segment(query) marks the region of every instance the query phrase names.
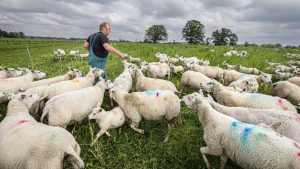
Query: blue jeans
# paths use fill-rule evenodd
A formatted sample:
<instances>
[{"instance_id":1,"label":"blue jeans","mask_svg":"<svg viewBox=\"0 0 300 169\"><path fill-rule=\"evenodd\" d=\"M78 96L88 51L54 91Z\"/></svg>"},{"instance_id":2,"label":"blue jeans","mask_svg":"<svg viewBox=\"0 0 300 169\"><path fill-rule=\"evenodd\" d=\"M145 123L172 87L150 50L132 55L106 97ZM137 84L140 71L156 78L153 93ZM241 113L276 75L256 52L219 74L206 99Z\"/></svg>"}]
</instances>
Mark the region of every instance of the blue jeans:
<instances>
[{"instance_id":1,"label":"blue jeans","mask_svg":"<svg viewBox=\"0 0 300 169\"><path fill-rule=\"evenodd\" d=\"M101 78L106 79L106 64L109 57L109 53L105 58L101 58L95 55L92 51L93 50L90 50L88 58L88 64L92 67L96 67L102 69L104 71ZM97 77L94 84L95 84L99 81L99 77Z\"/></svg>"}]
</instances>

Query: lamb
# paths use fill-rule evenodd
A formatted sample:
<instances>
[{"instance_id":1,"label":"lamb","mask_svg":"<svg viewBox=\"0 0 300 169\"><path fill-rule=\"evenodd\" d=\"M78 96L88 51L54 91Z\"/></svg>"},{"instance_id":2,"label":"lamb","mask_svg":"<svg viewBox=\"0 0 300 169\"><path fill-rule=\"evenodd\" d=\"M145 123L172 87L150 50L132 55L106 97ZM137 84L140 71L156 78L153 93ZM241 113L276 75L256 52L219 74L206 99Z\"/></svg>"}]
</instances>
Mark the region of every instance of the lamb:
<instances>
[{"instance_id":1,"label":"lamb","mask_svg":"<svg viewBox=\"0 0 300 169\"><path fill-rule=\"evenodd\" d=\"M108 129L112 129L117 128L123 125L125 121L126 118L123 111L120 107L116 107L108 112L101 108L101 104L97 104L97 106L93 109L91 114L87 117L90 119L95 119L98 124L100 128L100 130L97 134L95 139L92 141L92 145L95 144L99 137L105 133L106 135L110 137L110 135L108 131Z\"/></svg>"},{"instance_id":2,"label":"lamb","mask_svg":"<svg viewBox=\"0 0 300 169\"><path fill-rule=\"evenodd\" d=\"M140 69L137 69L133 67L131 67L130 70L131 75L136 78L136 91L155 90L153 89L162 90L169 90L173 92L179 93L175 86L172 82L166 80L160 79L155 79L147 77L144 76Z\"/></svg>"},{"instance_id":3,"label":"lamb","mask_svg":"<svg viewBox=\"0 0 300 169\"><path fill-rule=\"evenodd\" d=\"M20 93L15 95L8 105L7 114L0 124L0 168L5 169L15 168L30 169L38 169L42 168L44 169L63 168L63 162L66 160L71 161L73 168L80 169L84 169L84 163L80 157L80 147L70 132L60 127L54 127L39 123L29 115L28 110L31 106L33 104L38 101L39 97L35 94L28 94Z\"/></svg>"},{"instance_id":4,"label":"lamb","mask_svg":"<svg viewBox=\"0 0 300 169\"><path fill-rule=\"evenodd\" d=\"M247 77L243 77L237 80L230 83L229 86L230 87L237 87L241 89L242 89L243 92L257 92L259 87L259 85L256 79L252 77L248 76L250 77L245 76Z\"/></svg>"},{"instance_id":5,"label":"lamb","mask_svg":"<svg viewBox=\"0 0 300 169\"><path fill-rule=\"evenodd\" d=\"M0 92L15 93L15 94L19 92L19 89L25 86L26 86L35 79L40 79L44 77L45 77L45 73L37 71L33 71L23 76L19 77L4 79L0 79Z\"/></svg>"},{"instance_id":6,"label":"lamb","mask_svg":"<svg viewBox=\"0 0 300 169\"><path fill-rule=\"evenodd\" d=\"M40 122L44 122L45 118L47 118L47 123L52 126L59 126L65 128L70 124L72 124L76 122L80 122L89 115L89 114L96 105L97 103L101 105L103 100L105 89L105 84L104 80L100 80L96 85L78 90L66 92L56 96L52 97L46 104L41 117Z\"/></svg>"},{"instance_id":7,"label":"lamb","mask_svg":"<svg viewBox=\"0 0 300 169\"><path fill-rule=\"evenodd\" d=\"M272 89L273 95L278 96L284 98L285 98L295 105L299 104L300 102L300 87L294 84L287 81L281 81L277 82L272 85Z\"/></svg>"},{"instance_id":8,"label":"lamb","mask_svg":"<svg viewBox=\"0 0 300 169\"><path fill-rule=\"evenodd\" d=\"M298 133L300 128L299 117L297 113L289 111L278 110L272 109L254 109L242 107L230 107L224 106L216 102L211 98L210 97L209 101L212 107L219 112L232 117L242 122L253 124L256 124L263 123L270 126L273 126L274 131L275 131L285 136L298 142L300 141L300 137Z\"/></svg>"},{"instance_id":9,"label":"lamb","mask_svg":"<svg viewBox=\"0 0 300 169\"><path fill-rule=\"evenodd\" d=\"M134 63L140 63L142 60L139 58L135 58L129 55L127 58L129 62Z\"/></svg>"},{"instance_id":10,"label":"lamb","mask_svg":"<svg viewBox=\"0 0 300 169\"><path fill-rule=\"evenodd\" d=\"M214 80L213 81L206 83L202 83L200 84L200 88L213 93L213 95L217 101L219 103L227 106L240 107L244 107L262 109L272 109L287 110L295 112L297 112L296 108L288 101L284 99L263 94L253 93L243 93L232 91L230 91L227 89L220 83Z\"/></svg>"},{"instance_id":11,"label":"lamb","mask_svg":"<svg viewBox=\"0 0 300 169\"><path fill-rule=\"evenodd\" d=\"M150 90L143 92L139 92L129 93L121 89L116 88L116 89L110 91L110 97L119 104L119 105L124 112L126 116L131 122L130 127L134 130L144 135L144 130L137 128L142 118L149 120L158 120L164 116L168 121L168 126L169 130L167 135L165 138L164 142L168 141L170 131L173 126L176 119L180 121L180 100L177 95L172 92L168 90Z\"/></svg>"},{"instance_id":12,"label":"lamb","mask_svg":"<svg viewBox=\"0 0 300 169\"><path fill-rule=\"evenodd\" d=\"M234 69L235 70L236 69L236 65L231 65L226 62L228 61L224 61L223 64L224 68L227 69Z\"/></svg>"},{"instance_id":13,"label":"lamb","mask_svg":"<svg viewBox=\"0 0 300 169\"><path fill-rule=\"evenodd\" d=\"M176 66L172 64L170 64L170 71L175 74L179 73L179 72L183 73L184 71L184 67L182 66Z\"/></svg>"},{"instance_id":14,"label":"lamb","mask_svg":"<svg viewBox=\"0 0 300 169\"><path fill-rule=\"evenodd\" d=\"M296 85L300 87L300 77L292 77L288 79L287 80L287 81Z\"/></svg>"},{"instance_id":15,"label":"lamb","mask_svg":"<svg viewBox=\"0 0 300 169\"><path fill-rule=\"evenodd\" d=\"M220 168L224 169L228 158L235 162L243 168L247 168L264 169L268 168L277 169L293 169L300 168L300 162L297 155L299 152L300 143L280 135L272 130L268 127L264 127L243 123L233 118L223 114L213 109L204 97L192 97L188 96L182 99L186 105L190 108L196 109L199 120L203 128L203 137L207 146L199 148L207 168L212 168L206 156L206 154L221 156L221 161Z\"/></svg>"},{"instance_id":16,"label":"lamb","mask_svg":"<svg viewBox=\"0 0 300 169\"><path fill-rule=\"evenodd\" d=\"M60 63L61 59L65 56L65 51L61 49L56 49L54 52L54 58L55 60L59 60Z\"/></svg>"},{"instance_id":17,"label":"lamb","mask_svg":"<svg viewBox=\"0 0 300 169\"><path fill-rule=\"evenodd\" d=\"M174 65L179 62L179 56L174 57L176 58L169 58L168 61L169 64L174 64Z\"/></svg>"},{"instance_id":18,"label":"lamb","mask_svg":"<svg viewBox=\"0 0 300 169\"><path fill-rule=\"evenodd\" d=\"M170 68L167 63L160 63L160 62L153 64L145 62L142 62L141 65L142 72L144 70L148 71L147 72L148 77L151 77L156 79L157 78L163 78L167 76L169 80L170 76L170 72L171 72Z\"/></svg>"},{"instance_id":19,"label":"lamb","mask_svg":"<svg viewBox=\"0 0 300 169\"><path fill-rule=\"evenodd\" d=\"M91 86L93 85L96 77L100 76L103 72L103 70L96 68L90 68L90 70L88 74L84 77L79 77L72 80L69 80L56 83L52 84L50 84L49 88L48 86L43 96L43 99L49 99L55 96L69 91L76 90Z\"/></svg>"},{"instance_id":20,"label":"lamb","mask_svg":"<svg viewBox=\"0 0 300 169\"><path fill-rule=\"evenodd\" d=\"M187 65L187 68L194 71L199 72L209 77L210 78L218 79L222 79L223 77L223 69L219 68L221 67L207 66L201 66L193 62L189 62Z\"/></svg>"},{"instance_id":21,"label":"lamb","mask_svg":"<svg viewBox=\"0 0 300 169\"><path fill-rule=\"evenodd\" d=\"M252 74L258 75L262 72L261 71L255 68L248 68L243 66L239 64L236 65L236 70L243 73Z\"/></svg>"}]
</instances>

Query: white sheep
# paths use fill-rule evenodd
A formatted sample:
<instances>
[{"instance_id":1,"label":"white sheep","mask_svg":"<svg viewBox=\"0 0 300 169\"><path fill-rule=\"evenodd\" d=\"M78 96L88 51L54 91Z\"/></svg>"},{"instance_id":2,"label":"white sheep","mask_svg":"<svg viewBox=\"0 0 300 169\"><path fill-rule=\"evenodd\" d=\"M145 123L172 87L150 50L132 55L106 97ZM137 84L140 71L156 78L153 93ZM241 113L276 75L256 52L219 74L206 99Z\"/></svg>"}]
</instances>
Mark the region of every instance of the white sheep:
<instances>
[{"instance_id":1,"label":"white sheep","mask_svg":"<svg viewBox=\"0 0 300 169\"><path fill-rule=\"evenodd\" d=\"M156 79L157 78L165 78L167 75L168 79L170 78L170 74L171 72L170 68L167 63L156 62L154 63L148 63L144 61L144 62L141 63L141 67L142 71L147 71L147 72L148 77L151 77Z\"/></svg>"},{"instance_id":2,"label":"white sheep","mask_svg":"<svg viewBox=\"0 0 300 169\"><path fill-rule=\"evenodd\" d=\"M193 89L200 89L200 83L205 83L211 81L212 79L199 72L191 71L188 71L184 72L181 78L180 82L181 86L180 89L180 93L184 88L185 87L189 87Z\"/></svg>"},{"instance_id":3,"label":"white sheep","mask_svg":"<svg viewBox=\"0 0 300 169\"><path fill-rule=\"evenodd\" d=\"M69 55L75 58L77 58L78 57L80 53L79 50L71 50L69 53Z\"/></svg>"},{"instance_id":4,"label":"white sheep","mask_svg":"<svg viewBox=\"0 0 300 169\"><path fill-rule=\"evenodd\" d=\"M88 74L84 77L78 77L72 80L69 80L56 83L52 84L50 84L49 88L48 86L43 96L44 99L49 99L55 96L69 91L76 90L91 86L93 85L96 77L100 76L103 72L103 70L96 68L90 68L90 70Z\"/></svg>"},{"instance_id":5,"label":"white sheep","mask_svg":"<svg viewBox=\"0 0 300 169\"><path fill-rule=\"evenodd\" d=\"M241 107L230 107L224 106L216 102L211 98L210 97L209 102L214 109L224 114L232 117L242 122L253 124L265 123L266 125L273 126L273 130L283 135L296 141L300 142L300 138L299 131L300 127L299 118L300 117L297 113L289 111L270 109L256 109ZM272 125L277 125L279 126L274 126Z\"/></svg>"},{"instance_id":6,"label":"white sheep","mask_svg":"<svg viewBox=\"0 0 300 169\"><path fill-rule=\"evenodd\" d=\"M53 54L54 52L54 59L59 61L60 63L61 59L65 56L65 51L61 49L58 49L54 50Z\"/></svg>"},{"instance_id":7,"label":"white sheep","mask_svg":"<svg viewBox=\"0 0 300 169\"><path fill-rule=\"evenodd\" d=\"M73 168L78 169L84 169L84 163L79 155L81 150L79 145L74 138L71 133L64 129L59 127L54 127L39 123L29 115L28 110L31 106L33 104L39 100L38 95L20 93L15 95L8 105L7 114L0 124L0 168L3 169L13 168L34 169L39 169L41 168L46 169L63 168L63 162L71 161Z\"/></svg>"},{"instance_id":8,"label":"white sheep","mask_svg":"<svg viewBox=\"0 0 300 169\"><path fill-rule=\"evenodd\" d=\"M90 53L79 53L81 54L77 55L77 58L81 60L82 62L83 59L87 59L89 54Z\"/></svg>"},{"instance_id":9,"label":"white sheep","mask_svg":"<svg viewBox=\"0 0 300 169\"><path fill-rule=\"evenodd\" d=\"M235 70L236 69L236 65L231 65L226 62L228 61L224 61L223 64L224 68L227 69L234 69Z\"/></svg>"},{"instance_id":10,"label":"white sheep","mask_svg":"<svg viewBox=\"0 0 300 169\"><path fill-rule=\"evenodd\" d=\"M245 67L240 64L237 64L236 66L236 70L243 73L252 74L258 75L262 72L256 68L251 68Z\"/></svg>"},{"instance_id":11,"label":"white sheep","mask_svg":"<svg viewBox=\"0 0 300 169\"><path fill-rule=\"evenodd\" d=\"M295 112L297 112L296 108L288 101L284 99L278 97L274 97L269 95L254 93L242 93L228 90L220 83L214 80L213 81L205 83L200 84L200 88L213 93L213 95L217 101L219 103L227 106L240 107L256 108L261 109L272 109L287 110Z\"/></svg>"},{"instance_id":12,"label":"white sheep","mask_svg":"<svg viewBox=\"0 0 300 169\"><path fill-rule=\"evenodd\" d=\"M265 60L265 63L267 63L268 67L271 67L269 68L274 67L281 65L281 63L270 62L267 60Z\"/></svg>"},{"instance_id":13,"label":"white sheep","mask_svg":"<svg viewBox=\"0 0 300 169\"><path fill-rule=\"evenodd\" d=\"M187 65L187 68L194 71L199 72L205 75L210 78L217 79L223 79L223 69L219 67L209 66L202 66L197 64L193 62L189 62Z\"/></svg>"},{"instance_id":14,"label":"white sheep","mask_svg":"<svg viewBox=\"0 0 300 169\"><path fill-rule=\"evenodd\" d=\"M158 120L164 117L168 120L168 126L169 130L167 135L165 138L164 142L168 141L170 131L173 126L176 119L180 120L180 100L177 95L172 92L168 90L150 90L143 92L139 92L129 93L121 89L116 88L116 89L110 91L110 97L119 104L119 105L124 112L127 118L131 120L130 127L134 130L144 135L144 130L138 128L139 123L143 118L147 120Z\"/></svg>"},{"instance_id":15,"label":"white sheep","mask_svg":"<svg viewBox=\"0 0 300 169\"><path fill-rule=\"evenodd\" d=\"M129 68L125 68L123 72L117 77L114 79L113 84L113 88L120 88L128 92L132 89L132 77L129 71Z\"/></svg>"},{"instance_id":16,"label":"white sheep","mask_svg":"<svg viewBox=\"0 0 300 169\"><path fill-rule=\"evenodd\" d=\"M135 58L129 55L126 59L131 63L140 63L142 60L139 58Z\"/></svg>"},{"instance_id":17,"label":"white sheep","mask_svg":"<svg viewBox=\"0 0 300 169\"><path fill-rule=\"evenodd\" d=\"M167 63L169 59L170 58L166 55L168 54L162 54L158 52L158 53L155 54L155 56L159 62L163 63Z\"/></svg>"},{"instance_id":18,"label":"white sheep","mask_svg":"<svg viewBox=\"0 0 300 169\"><path fill-rule=\"evenodd\" d=\"M101 107L101 104L97 104L97 106L93 109L91 113L88 117L90 119L95 119L98 124L100 128L100 130L97 134L95 139L92 142L92 146L99 138L99 137L105 133L106 135L110 137L108 130L111 129L117 128L123 125L125 121L126 118L124 113L122 109L120 107L116 107L109 111L105 111L103 108L99 108Z\"/></svg>"},{"instance_id":19,"label":"white sheep","mask_svg":"<svg viewBox=\"0 0 300 169\"><path fill-rule=\"evenodd\" d=\"M292 77L288 79L287 80L287 81L296 85L300 87L300 77Z\"/></svg>"},{"instance_id":20,"label":"white sheep","mask_svg":"<svg viewBox=\"0 0 300 169\"><path fill-rule=\"evenodd\" d=\"M169 64L174 64L174 65L179 62L179 56L174 57L176 58L169 58L168 61Z\"/></svg>"},{"instance_id":21,"label":"white sheep","mask_svg":"<svg viewBox=\"0 0 300 169\"><path fill-rule=\"evenodd\" d=\"M170 71L175 74L180 73L178 72L183 73L184 71L184 67L182 66L176 66L172 64L170 64Z\"/></svg>"},{"instance_id":22,"label":"white sheep","mask_svg":"<svg viewBox=\"0 0 300 169\"><path fill-rule=\"evenodd\" d=\"M276 70L274 76L275 78L279 80L283 80L293 77L293 74L289 72L283 72L280 70Z\"/></svg>"},{"instance_id":23,"label":"white sheep","mask_svg":"<svg viewBox=\"0 0 300 169\"><path fill-rule=\"evenodd\" d=\"M28 69L24 69L24 68L21 70L17 70L13 68L3 68L3 70L0 70L0 79L4 79L9 78L22 76L30 72L30 70Z\"/></svg>"},{"instance_id":24,"label":"white sheep","mask_svg":"<svg viewBox=\"0 0 300 169\"><path fill-rule=\"evenodd\" d=\"M45 77L45 73L37 71L33 71L23 76L11 78L5 79L0 79L0 92L14 93L18 93L20 89L27 86L31 82L35 79L40 79L44 77Z\"/></svg>"},{"instance_id":25,"label":"white sheep","mask_svg":"<svg viewBox=\"0 0 300 169\"><path fill-rule=\"evenodd\" d=\"M235 50L231 50L226 52L222 55L225 57L230 57L238 54L239 53Z\"/></svg>"},{"instance_id":26,"label":"white sheep","mask_svg":"<svg viewBox=\"0 0 300 169\"><path fill-rule=\"evenodd\" d=\"M137 69L133 67L131 67L130 70L131 75L136 78L136 91L155 90L153 89L162 90L169 90L173 92L179 93L175 86L172 82L166 80L160 79L155 79L147 77L144 76L140 69Z\"/></svg>"},{"instance_id":27,"label":"white sheep","mask_svg":"<svg viewBox=\"0 0 300 169\"><path fill-rule=\"evenodd\" d=\"M179 59L182 63L182 65L186 67L189 62L193 62L194 63L199 64L199 59L196 57L190 57L186 58L182 56L180 56Z\"/></svg>"},{"instance_id":28,"label":"white sheep","mask_svg":"<svg viewBox=\"0 0 300 169\"><path fill-rule=\"evenodd\" d=\"M220 168L224 169L228 158L235 162L243 168L248 168L263 169L267 168L278 169L293 169L300 168L300 161L298 155L300 151L300 143L280 135L272 130L268 127L263 127L245 123L243 123L233 118L223 114L213 109L204 97L199 97L187 96L182 99L189 108L196 109L199 120L203 128L203 138L207 146L199 148L207 168L212 168L206 156L206 154L217 156L221 156L221 161Z\"/></svg>"},{"instance_id":29,"label":"white sheep","mask_svg":"<svg viewBox=\"0 0 300 169\"><path fill-rule=\"evenodd\" d=\"M237 87L241 89L242 89L243 92L257 92L259 87L259 85L256 79L255 78L246 76L247 77L243 77L237 80L230 83L229 86L230 87Z\"/></svg>"},{"instance_id":30,"label":"white sheep","mask_svg":"<svg viewBox=\"0 0 300 169\"><path fill-rule=\"evenodd\" d=\"M72 124L76 122L80 122L89 115L89 114L98 102L101 106L103 100L105 89L105 84L104 80L100 80L96 85L78 90L66 92L56 96L52 97L46 104L41 117L40 122L44 122L45 118L47 118L47 124L54 126L59 126L65 128L70 124Z\"/></svg>"},{"instance_id":31,"label":"white sheep","mask_svg":"<svg viewBox=\"0 0 300 169\"><path fill-rule=\"evenodd\" d=\"M278 96L284 98L285 98L295 105L299 104L300 102L300 87L294 84L287 81L281 81L277 82L272 85L272 89L273 95Z\"/></svg>"}]
</instances>

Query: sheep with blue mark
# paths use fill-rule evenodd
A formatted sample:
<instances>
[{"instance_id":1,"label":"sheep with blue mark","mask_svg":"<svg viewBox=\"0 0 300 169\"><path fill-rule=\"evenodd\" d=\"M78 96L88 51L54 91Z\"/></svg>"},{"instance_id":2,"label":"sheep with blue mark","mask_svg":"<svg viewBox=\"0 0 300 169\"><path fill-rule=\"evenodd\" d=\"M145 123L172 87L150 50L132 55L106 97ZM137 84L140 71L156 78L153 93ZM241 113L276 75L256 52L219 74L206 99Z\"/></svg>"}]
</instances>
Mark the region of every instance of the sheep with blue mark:
<instances>
[{"instance_id":1,"label":"sheep with blue mark","mask_svg":"<svg viewBox=\"0 0 300 169\"><path fill-rule=\"evenodd\" d=\"M300 87L294 84L287 81L281 81L277 82L272 85L272 89L273 95L278 96L284 98L285 98L295 105L299 104L300 102Z\"/></svg>"},{"instance_id":2,"label":"sheep with blue mark","mask_svg":"<svg viewBox=\"0 0 300 169\"><path fill-rule=\"evenodd\" d=\"M286 137L280 135L269 128L243 123L229 116L222 114L211 107L207 99L197 94L191 94L183 97L182 100L188 107L196 110L198 115L199 120L203 128L204 132L203 138L207 146L199 148L207 168L212 168L206 156L206 154L217 156L221 156L221 161L220 168L224 169L228 158L236 163L243 168L260 169L295 169L300 167L300 143Z\"/></svg>"},{"instance_id":3,"label":"sheep with blue mark","mask_svg":"<svg viewBox=\"0 0 300 169\"><path fill-rule=\"evenodd\" d=\"M110 90L110 97L114 99L119 105L124 112L126 117L131 121L130 127L139 133L144 134L144 130L139 128L138 127L140 122L143 118L147 120L158 120L164 117L168 120L168 133L165 138L164 142L168 141L169 136L170 132L173 127L175 121L177 120L181 121L180 116L180 100L176 94L171 91L167 90L150 90L143 92L139 92L129 93L123 90L118 88L113 88L115 89Z\"/></svg>"},{"instance_id":4,"label":"sheep with blue mark","mask_svg":"<svg viewBox=\"0 0 300 169\"><path fill-rule=\"evenodd\" d=\"M231 91L227 89L220 83L214 80L206 83L202 83L200 88L212 93L217 102L223 105L237 107L244 107L262 109L273 109L286 110L294 112L297 112L296 108L288 101L279 97L274 97L269 95L254 93L242 93L234 91Z\"/></svg>"},{"instance_id":5,"label":"sheep with blue mark","mask_svg":"<svg viewBox=\"0 0 300 169\"><path fill-rule=\"evenodd\" d=\"M71 134L66 130L60 127L56 127L50 126L37 122L34 118L29 115L29 108L40 99L37 94L30 94L20 93L15 95L9 103L5 118L1 121L0 126L0 169L14 169L18 168L27 169L62 169L65 161L71 161L71 163L75 169L80 169L84 168L84 163L80 157L80 152L81 150L79 145Z\"/></svg>"}]
</instances>

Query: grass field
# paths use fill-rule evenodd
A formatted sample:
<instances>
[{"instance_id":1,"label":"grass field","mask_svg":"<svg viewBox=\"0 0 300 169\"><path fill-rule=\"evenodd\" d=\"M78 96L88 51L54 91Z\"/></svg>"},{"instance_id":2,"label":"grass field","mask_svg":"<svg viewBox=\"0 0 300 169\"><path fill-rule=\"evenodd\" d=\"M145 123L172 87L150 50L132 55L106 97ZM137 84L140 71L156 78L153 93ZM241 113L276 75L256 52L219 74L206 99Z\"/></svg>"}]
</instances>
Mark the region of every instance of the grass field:
<instances>
[{"instance_id":1,"label":"grass field","mask_svg":"<svg viewBox=\"0 0 300 169\"><path fill-rule=\"evenodd\" d=\"M72 132L75 138L79 143L82 149L81 156L85 163L86 169L101 169L99 168L120 169L163 168L182 169L187 168L192 169L196 169L206 168L199 151L200 147L205 146L202 136L203 131L197 117L196 112L188 108L182 104L181 108L183 123L182 125L176 125L167 144L162 142L167 132L167 124L166 120L156 121L143 121L139 126L145 130L145 135L141 135L134 131L126 124L119 129L111 130L112 138L103 135L93 147L89 145L91 141L99 130L99 128L95 121L84 120L81 124L68 127L68 131ZM263 71L266 67L265 62L266 58L271 61L284 63L288 60L282 56L287 53L296 53L291 49L284 49L244 47L234 47L235 50L246 50L249 54L249 58L235 58L237 57L224 58L223 53L231 49L230 47L218 46L191 45L177 44L150 44L125 42L113 44L116 48L123 52L147 61L155 61L154 54L158 52L174 56L176 53L187 57L192 56L210 60L212 66L220 64L226 59L228 63L233 64L240 63L244 66L251 67L255 67ZM15 67L26 67L47 73L47 77L51 77L63 74L67 72L68 67L78 68L87 74L88 69L87 60L83 61L73 60L68 56L58 63L53 60L53 49L60 48L64 49L68 55L69 50L79 49L82 52L88 52L81 47L83 42L77 41L56 41L9 39L0 39L0 66ZM107 67L108 77L112 80L122 72L122 66L121 61L118 57L111 55ZM209 156L209 160L215 168L219 168L219 157ZM102 106L107 110L110 110L108 95L106 92ZM259 91L260 93L271 94L270 89L270 85L264 85ZM4 118L6 111L6 105L0 105L0 121ZM176 76L172 76L171 81L179 88L180 75ZM228 162L226 167L227 169L240 168L232 162ZM26 47L28 47L31 56L30 60ZM216 52L210 52L212 48ZM189 93L193 90L185 90Z\"/></svg>"}]
</instances>

